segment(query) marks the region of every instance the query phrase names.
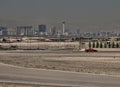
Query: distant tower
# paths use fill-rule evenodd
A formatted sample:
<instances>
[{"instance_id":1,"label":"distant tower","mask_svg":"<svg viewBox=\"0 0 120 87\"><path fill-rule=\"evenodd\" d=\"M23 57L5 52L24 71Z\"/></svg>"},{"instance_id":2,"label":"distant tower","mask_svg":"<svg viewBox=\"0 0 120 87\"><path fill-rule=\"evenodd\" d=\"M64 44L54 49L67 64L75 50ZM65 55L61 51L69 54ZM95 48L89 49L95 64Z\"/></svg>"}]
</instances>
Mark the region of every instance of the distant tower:
<instances>
[{"instance_id":1,"label":"distant tower","mask_svg":"<svg viewBox=\"0 0 120 87\"><path fill-rule=\"evenodd\" d=\"M52 36L56 35L56 28L57 27L53 26L50 28L50 31L51 35L54 35Z\"/></svg>"},{"instance_id":2,"label":"distant tower","mask_svg":"<svg viewBox=\"0 0 120 87\"><path fill-rule=\"evenodd\" d=\"M62 24L63 28L62 33L64 36L65 32L65 21L63 21Z\"/></svg>"},{"instance_id":3,"label":"distant tower","mask_svg":"<svg viewBox=\"0 0 120 87\"><path fill-rule=\"evenodd\" d=\"M38 28L39 34L45 34L46 30L46 25L44 24L40 24L42 25L38 25Z\"/></svg>"},{"instance_id":4,"label":"distant tower","mask_svg":"<svg viewBox=\"0 0 120 87\"><path fill-rule=\"evenodd\" d=\"M80 29L77 29L76 32L79 37L80 35Z\"/></svg>"}]
</instances>

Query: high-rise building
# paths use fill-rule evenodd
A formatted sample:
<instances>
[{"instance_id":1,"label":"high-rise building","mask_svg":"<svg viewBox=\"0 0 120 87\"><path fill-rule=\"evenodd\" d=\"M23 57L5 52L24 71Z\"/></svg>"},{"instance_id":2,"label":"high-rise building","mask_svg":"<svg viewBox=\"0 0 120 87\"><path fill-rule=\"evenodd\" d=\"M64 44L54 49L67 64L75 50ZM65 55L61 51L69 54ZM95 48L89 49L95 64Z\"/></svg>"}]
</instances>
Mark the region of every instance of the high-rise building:
<instances>
[{"instance_id":1,"label":"high-rise building","mask_svg":"<svg viewBox=\"0 0 120 87\"><path fill-rule=\"evenodd\" d=\"M7 36L7 27L0 26L0 35L3 36Z\"/></svg>"},{"instance_id":2,"label":"high-rise building","mask_svg":"<svg viewBox=\"0 0 120 87\"><path fill-rule=\"evenodd\" d=\"M63 30L62 28L62 33L64 36L65 32L65 21L63 21L62 24Z\"/></svg>"},{"instance_id":3,"label":"high-rise building","mask_svg":"<svg viewBox=\"0 0 120 87\"><path fill-rule=\"evenodd\" d=\"M12 28L8 28L7 31L7 35L10 36L16 36L16 29Z\"/></svg>"},{"instance_id":4,"label":"high-rise building","mask_svg":"<svg viewBox=\"0 0 120 87\"><path fill-rule=\"evenodd\" d=\"M80 36L80 29L77 29L76 32L77 36Z\"/></svg>"},{"instance_id":5,"label":"high-rise building","mask_svg":"<svg viewBox=\"0 0 120 87\"><path fill-rule=\"evenodd\" d=\"M56 32L56 27L52 26L50 29L50 33L52 36L56 35L57 31Z\"/></svg>"},{"instance_id":6,"label":"high-rise building","mask_svg":"<svg viewBox=\"0 0 120 87\"><path fill-rule=\"evenodd\" d=\"M33 27L31 26L19 26L17 27L17 31L16 31L18 36L32 36L33 34Z\"/></svg>"},{"instance_id":7,"label":"high-rise building","mask_svg":"<svg viewBox=\"0 0 120 87\"><path fill-rule=\"evenodd\" d=\"M46 25L42 24L38 26L38 30L39 34L45 34L46 32Z\"/></svg>"}]
</instances>

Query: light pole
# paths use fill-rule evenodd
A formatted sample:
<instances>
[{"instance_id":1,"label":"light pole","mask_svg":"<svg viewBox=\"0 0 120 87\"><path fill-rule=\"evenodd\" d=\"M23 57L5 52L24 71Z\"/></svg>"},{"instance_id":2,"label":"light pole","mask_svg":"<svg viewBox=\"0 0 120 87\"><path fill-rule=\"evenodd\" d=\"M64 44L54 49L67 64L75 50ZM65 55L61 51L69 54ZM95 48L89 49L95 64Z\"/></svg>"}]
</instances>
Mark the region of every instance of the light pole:
<instances>
[{"instance_id":1,"label":"light pole","mask_svg":"<svg viewBox=\"0 0 120 87\"><path fill-rule=\"evenodd\" d=\"M81 50L82 45L82 41L80 36L79 41L79 50Z\"/></svg>"}]
</instances>

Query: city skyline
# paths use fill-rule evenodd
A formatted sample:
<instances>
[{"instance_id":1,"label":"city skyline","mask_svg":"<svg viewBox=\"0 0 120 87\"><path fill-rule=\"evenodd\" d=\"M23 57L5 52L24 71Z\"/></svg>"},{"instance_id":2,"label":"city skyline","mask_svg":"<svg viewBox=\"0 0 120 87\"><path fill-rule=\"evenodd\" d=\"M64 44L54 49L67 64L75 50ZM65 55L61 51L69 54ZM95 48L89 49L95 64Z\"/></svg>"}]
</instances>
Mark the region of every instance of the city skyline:
<instances>
[{"instance_id":1,"label":"city skyline","mask_svg":"<svg viewBox=\"0 0 120 87\"><path fill-rule=\"evenodd\" d=\"M0 13L1 11L0 20L0 25L12 27L20 25L34 25L45 24L50 28L51 26L55 26L59 29L61 29L61 25L63 20L66 21L66 28L69 28L70 30L79 29L82 31L105 31L114 31L119 32L120 26L120 10L119 12L120 5L119 7L120 1L118 0L0 0Z\"/></svg>"}]
</instances>

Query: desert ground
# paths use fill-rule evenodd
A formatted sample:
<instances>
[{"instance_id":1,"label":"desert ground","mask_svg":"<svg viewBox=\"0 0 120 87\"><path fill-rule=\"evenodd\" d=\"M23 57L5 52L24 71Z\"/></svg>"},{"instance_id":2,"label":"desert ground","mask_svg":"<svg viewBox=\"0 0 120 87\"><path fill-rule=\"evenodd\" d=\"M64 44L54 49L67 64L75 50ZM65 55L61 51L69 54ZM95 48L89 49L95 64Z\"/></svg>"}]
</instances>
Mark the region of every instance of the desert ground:
<instances>
[{"instance_id":1,"label":"desert ground","mask_svg":"<svg viewBox=\"0 0 120 87\"><path fill-rule=\"evenodd\" d=\"M17 66L30 68L47 69L57 70L70 71L78 72L83 73L101 74L114 75L120 75L120 56L119 52L106 52L88 53L79 51L67 50L13 50L9 51L10 50L6 51L0 51L0 62L3 63Z\"/></svg>"},{"instance_id":2,"label":"desert ground","mask_svg":"<svg viewBox=\"0 0 120 87\"><path fill-rule=\"evenodd\" d=\"M19 49L17 50L0 50L0 63L8 64L10 65L29 68L45 69L56 70L69 71L83 73L96 74L109 75L120 76L120 49L118 48L96 48L99 51L97 52L92 52L88 53L83 51L78 50L77 48L79 48L79 43L77 42L70 43L56 42L50 42L32 43L28 43L24 42L24 43L10 43L3 44L5 43L0 43L2 46L7 47L11 46L12 45L17 45ZM57 87L55 86L45 86L35 85L19 84L1 83L0 82L0 87ZM33 50L31 49L35 49L38 48L43 49L41 50ZM23 49L27 49L29 48L32 50L20 50Z\"/></svg>"},{"instance_id":3,"label":"desert ground","mask_svg":"<svg viewBox=\"0 0 120 87\"><path fill-rule=\"evenodd\" d=\"M28 85L28 84L13 84L13 83L0 83L0 87L58 87L58 86L40 86L40 85ZM60 87L60 86L59 87ZM62 86L61 86L62 87Z\"/></svg>"}]
</instances>

